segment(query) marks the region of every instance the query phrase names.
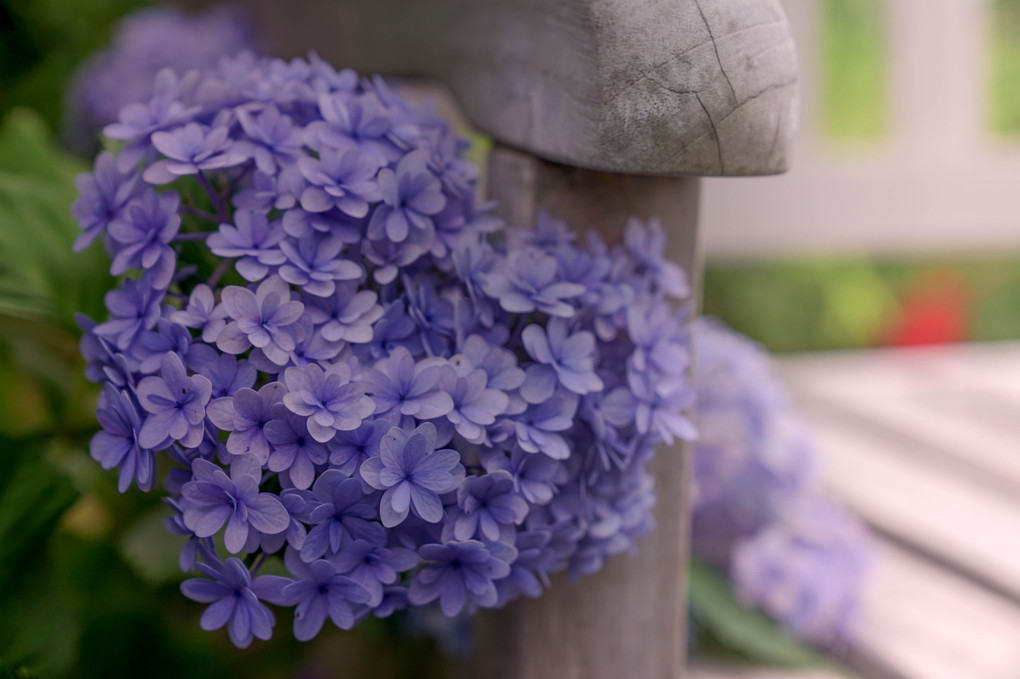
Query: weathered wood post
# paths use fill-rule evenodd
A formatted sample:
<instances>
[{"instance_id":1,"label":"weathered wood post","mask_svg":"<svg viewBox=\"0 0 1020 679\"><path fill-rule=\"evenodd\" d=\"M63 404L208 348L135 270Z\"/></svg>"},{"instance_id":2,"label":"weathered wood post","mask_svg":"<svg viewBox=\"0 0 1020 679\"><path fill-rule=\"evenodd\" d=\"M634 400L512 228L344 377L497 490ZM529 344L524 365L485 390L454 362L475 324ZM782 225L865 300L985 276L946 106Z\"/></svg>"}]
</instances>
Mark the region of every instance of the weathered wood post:
<instances>
[{"instance_id":1,"label":"weathered wood post","mask_svg":"<svg viewBox=\"0 0 1020 679\"><path fill-rule=\"evenodd\" d=\"M699 176L772 174L785 170L786 152L796 121L796 62L786 19L777 0L292 0L249 0L248 4L277 54L303 54L312 48L333 62L365 72L430 77L446 83L469 120L497 141L489 165L489 187L509 222L526 224L542 208L580 228L598 228L610 241L619 240L627 215L660 216L669 233L670 256L689 272L696 292L700 275L697 242ZM473 676L514 679L671 679L683 674L686 633L685 576L689 517L686 450L661 450L654 463L657 486L656 532L641 541L639 555L614 557L601 572L573 584L561 578L541 600L516 602L506 610L482 616L478 626L481 652Z\"/></svg>"}]
</instances>

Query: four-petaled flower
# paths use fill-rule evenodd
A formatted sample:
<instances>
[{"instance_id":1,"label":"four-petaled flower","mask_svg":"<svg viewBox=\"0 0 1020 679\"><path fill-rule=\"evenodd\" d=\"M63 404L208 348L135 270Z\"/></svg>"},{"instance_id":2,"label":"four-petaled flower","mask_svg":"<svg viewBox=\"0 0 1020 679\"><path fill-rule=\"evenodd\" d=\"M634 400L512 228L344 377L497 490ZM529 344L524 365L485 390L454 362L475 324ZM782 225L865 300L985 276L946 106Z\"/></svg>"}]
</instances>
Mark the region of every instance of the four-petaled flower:
<instances>
[{"instance_id":1,"label":"four-petaled flower","mask_svg":"<svg viewBox=\"0 0 1020 679\"><path fill-rule=\"evenodd\" d=\"M204 424L207 405L211 397L212 385L209 379L202 375L188 376L184 365L177 353L167 352L161 360L159 376L150 376L141 380L137 388L138 399L142 407L149 413L138 434L139 445L149 449L163 449L175 440L189 448L196 448L204 437Z\"/></svg>"},{"instance_id":2,"label":"four-petaled flower","mask_svg":"<svg viewBox=\"0 0 1020 679\"><path fill-rule=\"evenodd\" d=\"M227 286L222 292L222 303L228 317L232 319L217 337L217 345L221 350L231 354L240 354L253 346L261 349L268 359L278 365L286 365L296 344L292 328L303 312L304 306L300 301L292 300L289 285L279 277L271 277L260 284L255 292L239 286Z\"/></svg>"},{"instance_id":3,"label":"four-petaled flower","mask_svg":"<svg viewBox=\"0 0 1020 679\"><path fill-rule=\"evenodd\" d=\"M237 457L231 464L229 477L220 467L202 458L196 459L192 464L193 480L185 484L181 490L184 501L183 514L185 525L201 538L214 536L225 524L224 545L229 552L236 553L242 550L248 540L251 527L265 534L281 533L289 527L289 514L277 496L266 492L259 492L262 474L262 468L255 456L250 454Z\"/></svg>"},{"instance_id":4,"label":"four-petaled flower","mask_svg":"<svg viewBox=\"0 0 1020 679\"><path fill-rule=\"evenodd\" d=\"M268 640L271 636L275 620L271 611L261 602L255 592L258 588L258 579L253 583L249 572L239 558L231 557L223 563L197 563L197 568L210 579L194 578L181 582L181 591L189 598L195 601L210 604L199 621L203 630L212 631L227 625L229 639L239 648L248 648L253 638Z\"/></svg>"},{"instance_id":5,"label":"four-petaled flower","mask_svg":"<svg viewBox=\"0 0 1020 679\"><path fill-rule=\"evenodd\" d=\"M416 516L429 523L438 523L443 517L443 503L440 495L454 490L463 478L464 472L459 453L451 449L435 450L437 431L432 423L426 421L409 434L400 428L394 427L380 441L380 456L365 460L360 469L362 479L371 487L384 491L380 505L380 514L383 525L389 528L401 524L412 509Z\"/></svg>"},{"instance_id":6,"label":"four-petaled flower","mask_svg":"<svg viewBox=\"0 0 1020 679\"><path fill-rule=\"evenodd\" d=\"M457 616L470 602L482 607L494 607L499 599L494 581L506 577L510 572L509 562L493 554L483 543L473 540L448 542L444 544L426 544L419 549L419 555L426 566L414 577L409 592L409 598L412 604L422 605L438 599L443 613L450 617ZM516 557L515 549L509 546L508 551Z\"/></svg>"},{"instance_id":7,"label":"four-petaled flower","mask_svg":"<svg viewBox=\"0 0 1020 679\"><path fill-rule=\"evenodd\" d=\"M348 365L342 362L333 365L324 370L317 364L288 368L283 375L289 392L284 397L284 402L289 410L299 416L307 417L307 429L315 440L324 443L330 441L338 431L351 431L361 426L363 420L375 411L373 400L365 395L363 384L351 382L352 372Z\"/></svg>"}]
</instances>

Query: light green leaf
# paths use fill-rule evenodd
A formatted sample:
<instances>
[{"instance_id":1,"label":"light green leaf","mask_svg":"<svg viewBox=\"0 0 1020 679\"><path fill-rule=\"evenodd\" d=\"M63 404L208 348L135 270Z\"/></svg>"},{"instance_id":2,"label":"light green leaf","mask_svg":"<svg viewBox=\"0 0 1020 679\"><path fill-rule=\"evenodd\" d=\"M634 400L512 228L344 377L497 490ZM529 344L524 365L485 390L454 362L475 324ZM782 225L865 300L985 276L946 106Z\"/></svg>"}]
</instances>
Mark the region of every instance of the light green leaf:
<instances>
[{"instance_id":1,"label":"light green leaf","mask_svg":"<svg viewBox=\"0 0 1020 679\"><path fill-rule=\"evenodd\" d=\"M719 643L756 663L789 667L806 667L818 665L822 662L820 657L782 632L776 624L760 612L746 608L735 598L727 581L721 576L703 564L692 563L690 570L690 604L693 616Z\"/></svg>"}]
</instances>

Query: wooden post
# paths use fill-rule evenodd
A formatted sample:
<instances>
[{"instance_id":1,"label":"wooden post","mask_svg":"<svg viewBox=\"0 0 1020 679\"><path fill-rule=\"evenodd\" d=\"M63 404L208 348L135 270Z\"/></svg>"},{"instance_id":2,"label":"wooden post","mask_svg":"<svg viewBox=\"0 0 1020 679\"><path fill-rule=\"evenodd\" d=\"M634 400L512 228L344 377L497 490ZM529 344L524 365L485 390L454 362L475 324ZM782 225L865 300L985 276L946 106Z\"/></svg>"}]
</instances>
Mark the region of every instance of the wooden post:
<instances>
[{"instance_id":1,"label":"wooden post","mask_svg":"<svg viewBox=\"0 0 1020 679\"><path fill-rule=\"evenodd\" d=\"M696 292L700 276L697 239L698 180L681 176L773 174L785 170L787 148L796 123L796 62L786 20L778 0L289 0L250 0L246 3L270 37L274 53L298 55L313 49L334 62L363 72L431 77L447 84L470 121L497 141L489 166L489 190L511 223L527 224L541 208L579 228L598 228L610 242L619 240L627 215L658 216L669 231L669 255L686 268ZM641 540L637 556L616 556L598 573L573 584L560 577L541 600L519 602L479 618L477 666L470 676L516 679L673 679L684 674L686 627L685 577L689 521L686 453L683 447L660 451L654 463L658 498L655 533Z\"/></svg>"}]
</instances>

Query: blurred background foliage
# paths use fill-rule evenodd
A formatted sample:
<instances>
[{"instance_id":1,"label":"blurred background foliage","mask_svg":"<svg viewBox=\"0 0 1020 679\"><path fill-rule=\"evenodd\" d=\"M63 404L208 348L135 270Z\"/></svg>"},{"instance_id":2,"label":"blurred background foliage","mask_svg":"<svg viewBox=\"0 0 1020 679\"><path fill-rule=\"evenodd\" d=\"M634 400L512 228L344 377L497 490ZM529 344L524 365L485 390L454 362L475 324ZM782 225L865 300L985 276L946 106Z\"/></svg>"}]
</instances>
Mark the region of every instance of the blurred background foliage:
<instances>
[{"instance_id":1,"label":"blurred background foliage","mask_svg":"<svg viewBox=\"0 0 1020 679\"><path fill-rule=\"evenodd\" d=\"M89 165L60 147L67 84L76 66L109 39L117 18L150 3L133 0L0 0L0 677L111 677L298 676L335 676L339 666L350 676L440 676L434 643L422 640L394 641L385 625L371 620L352 634L323 633L309 647L278 633L275 640L238 653L221 634L204 634L196 624L202 607L189 605L177 594L176 539L153 527L165 516L157 499L136 491L118 495L115 479L87 457L97 390L84 380L73 313L80 310L98 317L109 281L99 249L73 256L70 248L78 229L67 212L75 193L73 177ZM1004 256L879 260L862 256L822 257L747 262L709 261L706 272L704 309L776 352L1020 338L1020 259ZM825 90L823 103L826 134L836 140L879 139L887 125L881 0L823 0ZM708 631L698 641L738 656L797 666L816 659L764 629L771 623L731 615L736 603L711 573L697 571L693 614ZM993 0L998 14L991 43L991 114L993 129L1006 134L1020 131L1020 0ZM356 667L357 657L374 659L372 666Z\"/></svg>"}]
</instances>

